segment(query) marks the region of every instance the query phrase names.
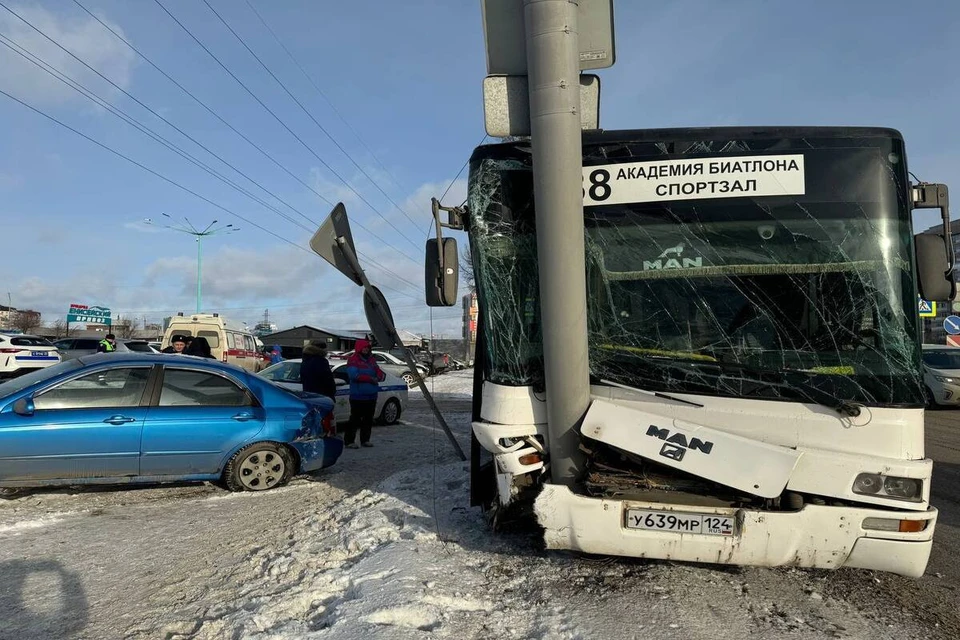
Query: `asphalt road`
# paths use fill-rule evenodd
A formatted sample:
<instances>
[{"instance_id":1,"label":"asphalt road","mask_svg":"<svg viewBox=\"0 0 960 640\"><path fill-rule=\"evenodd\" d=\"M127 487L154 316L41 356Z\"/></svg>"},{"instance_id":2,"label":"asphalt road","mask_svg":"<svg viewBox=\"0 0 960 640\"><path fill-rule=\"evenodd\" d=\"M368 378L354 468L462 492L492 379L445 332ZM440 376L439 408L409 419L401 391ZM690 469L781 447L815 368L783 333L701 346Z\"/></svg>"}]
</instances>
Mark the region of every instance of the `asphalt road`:
<instances>
[{"instance_id":1,"label":"asphalt road","mask_svg":"<svg viewBox=\"0 0 960 640\"><path fill-rule=\"evenodd\" d=\"M894 623L904 621L916 622L931 632L929 638L960 639L960 409L946 409L926 412L926 454L935 461L931 501L939 510L934 546L927 572L922 578L915 580L887 574L859 571L840 571L830 574L826 580L827 591L857 605L863 610Z\"/></svg>"}]
</instances>

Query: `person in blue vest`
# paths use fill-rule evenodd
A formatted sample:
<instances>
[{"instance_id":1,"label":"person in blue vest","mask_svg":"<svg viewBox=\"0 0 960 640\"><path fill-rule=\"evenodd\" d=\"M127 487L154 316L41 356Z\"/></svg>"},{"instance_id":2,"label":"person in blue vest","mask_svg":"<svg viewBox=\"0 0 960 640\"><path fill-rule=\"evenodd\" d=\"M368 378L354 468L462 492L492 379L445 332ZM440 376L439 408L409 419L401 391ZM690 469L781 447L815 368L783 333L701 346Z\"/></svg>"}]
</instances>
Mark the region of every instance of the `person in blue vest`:
<instances>
[{"instance_id":1,"label":"person in blue vest","mask_svg":"<svg viewBox=\"0 0 960 640\"><path fill-rule=\"evenodd\" d=\"M359 448L354 441L358 430L360 434L360 446L371 447L372 426L379 392L379 382L385 379L385 373L381 370L372 354L372 350L369 341L362 339L356 341L354 353L348 360L346 367L350 384L350 420L345 432L345 445L353 449Z\"/></svg>"},{"instance_id":2,"label":"person in blue vest","mask_svg":"<svg viewBox=\"0 0 960 640\"><path fill-rule=\"evenodd\" d=\"M99 343L97 349L97 353L111 353L116 351L116 339L115 334L109 333Z\"/></svg>"}]
</instances>

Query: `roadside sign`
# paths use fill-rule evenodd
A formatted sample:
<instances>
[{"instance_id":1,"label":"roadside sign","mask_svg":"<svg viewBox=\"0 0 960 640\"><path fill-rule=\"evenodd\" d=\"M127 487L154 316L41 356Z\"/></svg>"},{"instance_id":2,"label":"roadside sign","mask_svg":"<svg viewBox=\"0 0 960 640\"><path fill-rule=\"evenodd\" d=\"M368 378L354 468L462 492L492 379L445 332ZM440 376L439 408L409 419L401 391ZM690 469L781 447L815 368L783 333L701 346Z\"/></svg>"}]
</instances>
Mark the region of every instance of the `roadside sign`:
<instances>
[{"instance_id":1,"label":"roadside sign","mask_svg":"<svg viewBox=\"0 0 960 640\"><path fill-rule=\"evenodd\" d=\"M960 348L960 335L946 335L946 345L950 347L955 347Z\"/></svg>"},{"instance_id":2,"label":"roadside sign","mask_svg":"<svg viewBox=\"0 0 960 640\"><path fill-rule=\"evenodd\" d=\"M389 350L402 344L397 344L395 326L391 311L387 302L381 291L376 287L371 285L369 289L364 291L363 304L366 318L380 348ZM386 318L383 318L376 308L378 304L386 314ZM384 321L389 319L389 323Z\"/></svg>"},{"instance_id":3,"label":"roadside sign","mask_svg":"<svg viewBox=\"0 0 960 640\"><path fill-rule=\"evenodd\" d=\"M486 50L488 75L527 75L526 41L524 18L524 2L520 0L482 0L481 4ZM613 0L579 0L577 21L580 70L607 68L614 64L615 52Z\"/></svg>"},{"instance_id":4,"label":"roadside sign","mask_svg":"<svg viewBox=\"0 0 960 640\"><path fill-rule=\"evenodd\" d=\"M334 208L331 213L311 239L309 245L313 251L358 285L362 286L363 282L353 265L346 257L337 242L337 238L342 238L355 256L356 252L344 203L338 203Z\"/></svg>"},{"instance_id":5,"label":"roadside sign","mask_svg":"<svg viewBox=\"0 0 960 640\"><path fill-rule=\"evenodd\" d=\"M73 322L112 325L111 309L100 306L90 306L79 304L71 304L68 311L67 318L67 322Z\"/></svg>"},{"instance_id":6,"label":"roadside sign","mask_svg":"<svg viewBox=\"0 0 960 640\"><path fill-rule=\"evenodd\" d=\"M919 305L919 316L922 317L929 318L936 317L937 313L937 303L934 301L928 301L918 297Z\"/></svg>"},{"instance_id":7,"label":"roadside sign","mask_svg":"<svg viewBox=\"0 0 960 640\"><path fill-rule=\"evenodd\" d=\"M483 82L484 116L486 133L492 137L523 136L531 135L528 77L519 75L511 76L486 76ZM599 130L600 78L593 74L580 74L580 112L581 128L585 130Z\"/></svg>"},{"instance_id":8,"label":"roadside sign","mask_svg":"<svg viewBox=\"0 0 960 640\"><path fill-rule=\"evenodd\" d=\"M960 334L960 316L955 315L951 315L944 319L943 324L944 328L948 334L952 335L956 335Z\"/></svg>"}]
</instances>

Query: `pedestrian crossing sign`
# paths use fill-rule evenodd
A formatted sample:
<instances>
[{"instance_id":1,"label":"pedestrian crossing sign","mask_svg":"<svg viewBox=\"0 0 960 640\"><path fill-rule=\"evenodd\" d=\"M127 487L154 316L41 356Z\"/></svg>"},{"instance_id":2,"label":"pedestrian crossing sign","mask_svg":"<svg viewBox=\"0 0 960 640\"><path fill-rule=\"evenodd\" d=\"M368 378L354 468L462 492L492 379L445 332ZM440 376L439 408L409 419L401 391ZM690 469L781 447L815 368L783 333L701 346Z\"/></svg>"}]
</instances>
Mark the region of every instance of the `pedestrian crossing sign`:
<instances>
[{"instance_id":1,"label":"pedestrian crossing sign","mask_svg":"<svg viewBox=\"0 0 960 640\"><path fill-rule=\"evenodd\" d=\"M919 316L929 318L936 317L937 313L937 303L934 301L928 301L918 297L919 307Z\"/></svg>"}]
</instances>

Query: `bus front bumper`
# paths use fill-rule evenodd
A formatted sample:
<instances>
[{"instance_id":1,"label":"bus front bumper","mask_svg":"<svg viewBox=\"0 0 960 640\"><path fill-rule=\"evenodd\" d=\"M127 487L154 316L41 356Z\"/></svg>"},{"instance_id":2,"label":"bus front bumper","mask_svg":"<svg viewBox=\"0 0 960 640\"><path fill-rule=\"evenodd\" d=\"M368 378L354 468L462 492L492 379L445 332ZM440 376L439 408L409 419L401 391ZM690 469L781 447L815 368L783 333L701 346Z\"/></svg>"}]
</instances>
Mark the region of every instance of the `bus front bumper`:
<instances>
[{"instance_id":1,"label":"bus front bumper","mask_svg":"<svg viewBox=\"0 0 960 640\"><path fill-rule=\"evenodd\" d=\"M773 567L778 566L830 569L850 567L884 571L911 577L923 576L929 559L937 514L935 507L919 512L868 508L806 505L798 512L774 512L744 509L698 507L594 498L576 494L564 485L545 484L534 505L537 518L543 528L546 548L575 550L587 553L680 561ZM626 527L627 510L635 510L699 516L722 516L734 518L733 535L727 536L631 528ZM907 529L923 528L919 531L879 530L875 527L895 528L903 521L922 521L918 524L902 525Z\"/></svg>"}]
</instances>

